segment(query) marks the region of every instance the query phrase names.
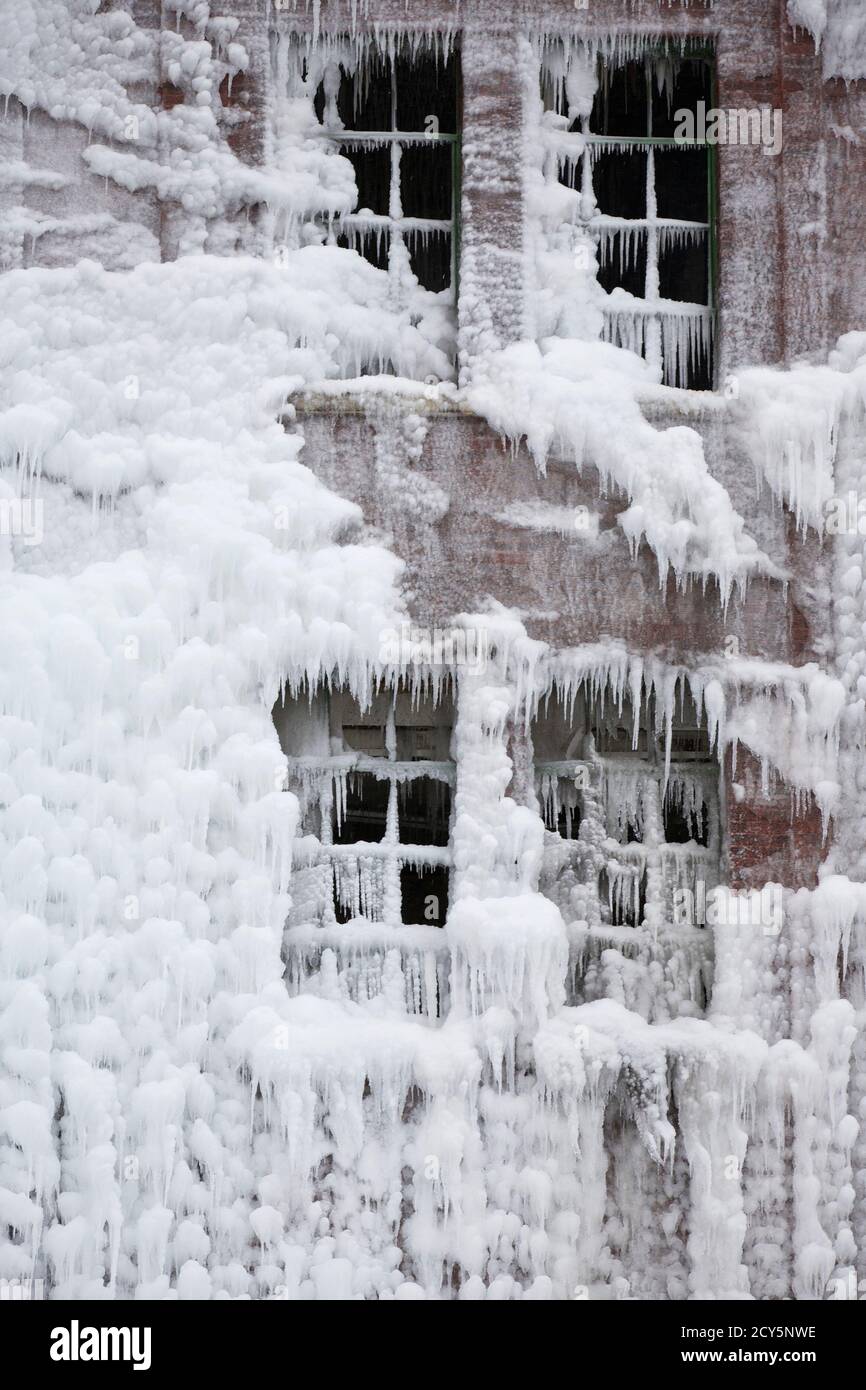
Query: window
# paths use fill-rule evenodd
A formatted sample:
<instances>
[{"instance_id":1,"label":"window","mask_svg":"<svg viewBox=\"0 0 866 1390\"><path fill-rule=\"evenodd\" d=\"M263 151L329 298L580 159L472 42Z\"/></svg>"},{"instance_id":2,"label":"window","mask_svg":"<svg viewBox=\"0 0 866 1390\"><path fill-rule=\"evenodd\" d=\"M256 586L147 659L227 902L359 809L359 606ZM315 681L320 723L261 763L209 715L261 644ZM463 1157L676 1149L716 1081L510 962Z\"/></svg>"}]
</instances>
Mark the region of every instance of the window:
<instances>
[{"instance_id":1,"label":"window","mask_svg":"<svg viewBox=\"0 0 866 1390\"><path fill-rule=\"evenodd\" d=\"M666 46L648 48L637 56L619 59L600 57L581 47L552 46L543 67L542 88L546 109L564 118L565 128L556 141L560 180L579 193L579 223L597 244L599 280L609 297L605 315L605 337L614 344L639 353L661 368L666 385L712 390L715 256L715 149L702 138L686 140L676 113L713 107L713 65L708 51L688 42L677 52ZM694 130L703 131L704 123L696 120Z\"/></svg>"},{"instance_id":2,"label":"window","mask_svg":"<svg viewBox=\"0 0 866 1390\"><path fill-rule=\"evenodd\" d=\"M371 39L361 46L349 40L333 42L320 58L314 51L306 60L310 86L316 81L314 104L322 135L353 164L358 192L357 210L336 219L328 231L335 242L359 251L366 259L389 272L399 292L413 276L424 289L454 298L457 280L460 171L460 145L458 135L459 79L458 55L452 43L434 35L424 40L403 39L383 47Z\"/></svg>"},{"instance_id":3,"label":"window","mask_svg":"<svg viewBox=\"0 0 866 1390\"><path fill-rule=\"evenodd\" d=\"M274 707L274 718L289 765L289 787L300 796L302 819L292 923L345 923L360 918L390 926L409 925L443 926L447 914L451 857L449 845L454 765L449 754L453 716L451 696L415 698L408 690L380 691L365 710L350 693L319 688L311 697L285 698Z\"/></svg>"},{"instance_id":4,"label":"window","mask_svg":"<svg viewBox=\"0 0 866 1390\"><path fill-rule=\"evenodd\" d=\"M543 889L558 902L567 918L593 919L601 927L639 927L650 924L682 922L695 927L702 927L707 891L718 883L720 851L718 796L719 767L710 750L707 730L689 696L680 700L670 739L670 764L666 768L664 727L656 723L654 699L645 696L636 722L630 701L578 699L572 709L555 696L543 705L533 726L536 784L543 816L549 833Z\"/></svg>"}]
</instances>

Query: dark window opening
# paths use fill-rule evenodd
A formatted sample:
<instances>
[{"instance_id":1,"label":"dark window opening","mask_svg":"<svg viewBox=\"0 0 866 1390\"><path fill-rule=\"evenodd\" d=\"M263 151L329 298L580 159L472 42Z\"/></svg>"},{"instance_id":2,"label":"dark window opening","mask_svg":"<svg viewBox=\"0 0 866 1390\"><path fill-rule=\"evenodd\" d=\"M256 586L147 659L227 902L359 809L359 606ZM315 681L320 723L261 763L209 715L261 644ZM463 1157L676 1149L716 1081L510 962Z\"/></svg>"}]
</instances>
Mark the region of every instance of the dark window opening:
<instances>
[{"instance_id":1,"label":"dark window opening","mask_svg":"<svg viewBox=\"0 0 866 1390\"><path fill-rule=\"evenodd\" d=\"M604 870L599 878L599 896L603 918L612 926L635 928L640 927L644 919L646 906L646 887L645 874L639 871L633 875L619 876L613 881Z\"/></svg>"},{"instance_id":2,"label":"dark window opening","mask_svg":"<svg viewBox=\"0 0 866 1390\"><path fill-rule=\"evenodd\" d=\"M336 101L339 118L346 129L364 131L389 131L392 127L392 98L390 82L390 65L386 57L373 45L362 67L352 74L340 64L340 78ZM317 90L314 102L315 111L320 123L325 119L325 91L323 82Z\"/></svg>"},{"instance_id":3,"label":"dark window opening","mask_svg":"<svg viewBox=\"0 0 866 1390\"><path fill-rule=\"evenodd\" d=\"M602 926L635 928L644 925L649 884L669 921L677 922L676 890L702 880L711 887L718 882L721 831L718 802L719 768L712 754L705 712L699 709L687 683L677 687L672 707L669 757L666 748L667 714L660 709L653 689L644 684L636 695L607 691L602 695L584 688L566 697L556 691L542 703L530 727L538 803L546 827L566 841L584 840L569 853L549 842L542 890L558 902L564 912L586 913L585 898L574 899L574 883L586 884L596 898ZM602 850L603 868L593 852L596 845Z\"/></svg>"},{"instance_id":4,"label":"dark window opening","mask_svg":"<svg viewBox=\"0 0 866 1390\"><path fill-rule=\"evenodd\" d=\"M695 110L699 101L712 105L712 67L705 57L658 53L617 65L601 62L600 82L594 98L589 129L600 134L626 136L651 134L657 138L672 138L676 131L676 112L686 109Z\"/></svg>"},{"instance_id":5,"label":"dark window opening","mask_svg":"<svg viewBox=\"0 0 866 1390\"><path fill-rule=\"evenodd\" d=\"M398 822L400 843L418 845L448 846L449 838L451 795L448 784L438 779L424 776L398 784Z\"/></svg>"},{"instance_id":6,"label":"dark window opening","mask_svg":"<svg viewBox=\"0 0 866 1390\"><path fill-rule=\"evenodd\" d=\"M582 815L579 803L573 806L567 804L561 806L557 819L557 830L561 838L568 840L578 839Z\"/></svg>"},{"instance_id":7,"label":"dark window opening","mask_svg":"<svg viewBox=\"0 0 866 1390\"><path fill-rule=\"evenodd\" d=\"M343 903L340 898L335 881L333 892L333 906L335 919L338 924L344 925L353 919L356 914L351 903Z\"/></svg>"},{"instance_id":8,"label":"dark window opening","mask_svg":"<svg viewBox=\"0 0 866 1390\"><path fill-rule=\"evenodd\" d=\"M361 215L366 212L385 217L389 214L391 175L391 162L389 150L380 148L366 149L343 144L339 148L341 154L352 160L358 192L357 213Z\"/></svg>"},{"instance_id":9,"label":"dark window opening","mask_svg":"<svg viewBox=\"0 0 866 1390\"><path fill-rule=\"evenodd\" d=\"M426 239L420 236L410 236L408 243L409 260L412 272L425 287L435 293L447 290L451 284L452 270L452 254L450 237L439 234L434 234Z\"/></svg>"},{"instance_id":10,"label":"dark window opening","mask_svg":"<svg viewBox=\"0 0 866 1390\"><path fill-rule=\"evenodd\" d=\"M603 207L606 215L625 218L630 220L646 218L646 157L644 153L601 152L597 156L593 170L593 190L599 207Z\"/></svg>"},{"instance_id":11,"label":"dark window opening","mask_svg":"<svg viewBox=\"0 0 866 1390\"><path fill-rule=\"evenodd\" d=\"M708 196L707 151L702 149L663 149L655 155L655 191L659 217L702 223L708 220Z\"/></svg>"},{"instance_id":12,"label":"dark window opening","mask_svg":"<svg viewBox=\"0 0 866 1390\"><path fill-rule=\"evenodd\" d=\"M713 71L711 62L705 57L681 57L667 59L664 85L655 80L652 85L652 133L659 138L671 138L676 134L676 112L684 110L696 111L698 102L703 100L709 108L713 103Z\"/></svg>"},{"instance_id":13,"label":"dark window opening","mask_svg":"<svg viewBox=\"0 0 866 1390\"><path fill-rule=\"evenodd\" d=\"M668 843L687 843L693 841L705 848L708 844L709 823L706 806L702 804L693 812L688 811L681 805L677 805L668 795L663 806L664 841Z\"/></svg>"},{"instance_id":14,"label":"dark window opening","mask_svg":"<svg viewBox=\"0 0 866 1390\"><path fill-rule=\"evenodd\" d=\"M645 134L648 130L648 85L643 61L634 60L613 68L608 64L602 62L599 85L594 99L590 122L590 129L607 135L618 135Z\"/></svg>"},{"instance_id":15,"label":"dark window opening","mask_svg":"<svg viewBox=\"0 0 866 1390\"><path fill-rule=\"evenodd\" d=\"M435 116L442 132L454 133L458 130L459 64L456 48L451 47L446 57L439 48L423 47L412 54L406 42L398 52L396 62L397 129L409 131L427 130L427 116Z\"/></svg>"},{"instance_id":16,"label":"dark window opening","mask_svg":"<svg viewBox=\"0 0 866 1390\"><path fill-rule=\"evenodd\" d=\"M347 778L345 809L341 813L336 797L332 815L332 835L334 844L349 844L361 842L379 842L385 838L390 786L388 781L377 777L371 773L350 773Z\"/></svg>"},{"instance_id":17,"label":"dark window opening","mask_svg":"<svg viewBox=\"0 0 866 1390\"><path fill-rule=\"evenodd\" d=\"M447 915L449 887L449 871L445 866L421 867L404 865L401 870L401 900L402 922L407 925L422 925L443 926Z\"/></svg>"}]
</instances>

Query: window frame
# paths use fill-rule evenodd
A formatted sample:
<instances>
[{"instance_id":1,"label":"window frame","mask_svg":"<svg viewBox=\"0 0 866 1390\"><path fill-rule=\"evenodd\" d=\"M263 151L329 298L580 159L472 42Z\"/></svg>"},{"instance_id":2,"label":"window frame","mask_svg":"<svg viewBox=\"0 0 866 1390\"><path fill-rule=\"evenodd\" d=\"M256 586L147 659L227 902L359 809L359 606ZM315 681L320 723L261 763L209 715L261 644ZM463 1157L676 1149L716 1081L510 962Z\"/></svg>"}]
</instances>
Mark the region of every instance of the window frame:
<instances>
[{"instance_id":1,"label":"window frame","mask_svg":"<svg viewBox=\"0 0 866 1390\"><path fill-rule=\"evenodd\" d=\"M331 891L325 895L324 926L337 925L335 905L340 895L340 865L350 871L357 860L380 861L384 877L382 918L369 917L361 910L357 915L369 922L387 927L445 926L448 905L437 922L404 923L400 871L406 866L422 871L443 868L451 875L454 861L450 832L447 845L406 843L400 840L400 785L429 778L447 783L453 797L457 779L456 765L452 760L426 759L401 760L397 758L397 702L399 690L392 690L385 725L385 757L352 751L326 756L287 756L288 790L303 785L307 801L312 790L321 816L320 835L307 835L307 851L303 858L303 868L328 867ZM370 774L389 784L385 834L380 841L333 842L333 819L346 804L347 779L353 774ZM398 915L388 908L394 901L400 905ZM329 705L333 692L326 692Z\"/></svg>"},{"instance_id":2,"label":"window frame","mask_svg":"<svg viewBox=\"0 0 866 1390\"><path fill-rule=\"evenodd\" d=\"M449 219L437 219L409 217L392 218L390 214L374 214L375 219L388 234L389 248L395 235L404 244L404 231L420 233L425 229L449 235L451 255L450 284L447 291L449 300L456 311L459 293L462 185L462 135L460 130L462 111L462 68L460 62L461 47L457 38L451 38L451 47L456 63L456 109L458 129L454 132L401 130L397 125L398 101L397 68L392 55L385 54L389 65L391 89L391 129L386 131L357 131L345 128L332 128L320 122L318 134L336 147L356 145L369 149L383 149L389 152L391 160L391 187L393 191L395 174L394 163L398 163L395 177L400 178L399 167L403 144L425 145L442 144L450 146L451 162L451 215ZM329 232L336 227L336 236L358 221L358 213L338 214L328 219ZM429 290L419 281L420 287L430 293L443 293ZM371 220L365 217L364 224L369 225Z\"/></svg>"},{"instance_id":3,"label":"window frame","mask_svg":"<svg viewBox=\"0 0 866 1390\"><path fill-rule=\"evenodd\" d=\"M605 64L610 74L632 62L643 61L648 101L646 135L607 135L589 130L591 117L572 116L566 105L567 135L579 134L584 146L575 162L575 186L592 187L593 149L609 147L619 153L647 152L647 186L644 218L616 218L610 224L614 232L626 233L630 228L646 232L647 265L644 276L644 295L634 301L651 306L644 310L636 307L633 313L646 317L643 356L648 360L657 359L661 365L664 383L684 389L703 389L689 386L681 363L677 361L670 381L662 346L664 309L658 307L673 302L646 294L650 277L658 274L659 228L701 229L706 237L707 283L707 305L682 301L682 308L697 311L695 318L706 317L709 390L715 390L718 377L719 316L718 311L718 153L716 145L704 139L687 140L652 134L653 104L652 97L653 65L660 57L704 62L708 68L710 106L717 105L718 76L715 46L701 39L687 40L676 50L667 39L660 38L637 57L616 62L609 55L595 54L601 77ZM699 223L685 219L650 217L650 172L655 192L655 167L651 157L656 150L675 150L687 147L707 152L707 222ZM599 208L591 219L578 218L578 225L592 237L600 253L606 214ZM605 309L605 339L615 343L614 309ZM655 341L653 353L648 350L646 333L652 322ZM561 177L562 156L558 154L559 173Z\"/></svg>"},{"instance_id":4,"label":"window frame","mask_svg":"<svg viewBox=\"0 0 866 1390\"><path fill-rule=\"evenodd\" d=\"M685 686L676 697L670 726L659 715L656 690L642 683L637 718L632 692L600 694L588 691L576 706L560 692L552 704L539 705L532 726L533 762L537 802L545 828L545 860L541 890L558 902L557 883L570 879L579 889L588 921L605 935L612 930L655 931L661 913L667 931L681 939L693 929L703 933L706 894L698 891L699 880L710 890L721 882L724 834L724 772L711 745L706 716L699 713L692 691ZM689 927L679 919L677 895L682 889L691 894L695 918ZM569 837L560 830L561 812L570 804L573 808ZM690 838L685 841L670 822L671 812L685 825Z\"/></svg>"}]
</instances>

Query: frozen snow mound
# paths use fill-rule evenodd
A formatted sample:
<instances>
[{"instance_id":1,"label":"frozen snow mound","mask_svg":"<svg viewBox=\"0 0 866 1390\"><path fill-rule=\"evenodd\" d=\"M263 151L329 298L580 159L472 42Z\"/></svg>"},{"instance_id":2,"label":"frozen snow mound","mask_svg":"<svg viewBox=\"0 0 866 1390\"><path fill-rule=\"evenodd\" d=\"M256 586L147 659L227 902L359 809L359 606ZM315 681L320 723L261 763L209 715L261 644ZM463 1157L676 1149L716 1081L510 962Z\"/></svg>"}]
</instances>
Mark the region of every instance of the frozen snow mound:
<instances>
[{"instance_id":1,"label":"frozen snow mound","mask_svg":"<svg viewBox=\"0 0 866 1390\"><path fill-rule=\"evenodd\" d=\"M304 282L265 262L200 258L109 275L95 265L11 273L4 281L0 402L0 473L7 498L40 507L41 535L4 534L0 719L3 950L0 1007L3 1201L16 1238L4 1247L2 1277L30 1277L36 1257L52 1286L75 1298L140 1288L160 1297L179 1270L178 1289L204 1287L196 1265L220 1238L196 1216L203 1187L193 1172L219 1174L220 1202L245 1204L241 1244L272 1240L272 1224L251 1221L251 1154L232 1160L247 1092L234 1070L228 1035L271 985L285 999L281 953L297 802L282 789L286 766L269 712L282 682L336 671L363 689L383 631L401 621L398 560L359 540L359 510L331 493L298 461L303 439L276 418L292 388L339 371L343 351L362 364L381 351L405 361L427 349L382 309L379 338L365 287L353 326L352 276L377 273L351 257L313 248ZM208 1262L215 1295L238 1291L228 1253ZM339 277L348 270L338 314L321 284Z\"/></svg>"}]
</instances>

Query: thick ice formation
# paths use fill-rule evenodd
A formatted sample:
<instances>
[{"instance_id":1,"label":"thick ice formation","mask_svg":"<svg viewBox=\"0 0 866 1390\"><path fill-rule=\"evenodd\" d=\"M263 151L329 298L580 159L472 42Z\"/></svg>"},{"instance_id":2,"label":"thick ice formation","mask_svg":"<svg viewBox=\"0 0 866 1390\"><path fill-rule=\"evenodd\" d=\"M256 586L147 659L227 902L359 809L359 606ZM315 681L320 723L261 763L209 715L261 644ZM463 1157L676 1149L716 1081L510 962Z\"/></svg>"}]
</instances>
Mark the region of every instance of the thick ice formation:
<instances>
[{"instance_id":1,"label":"thick ice formation","mask_svg":"<svg viewBox=\"0 0 866 1390\"><path fill-rule=\"evenodd\" d=\"M752 368L736 374L734 392L727 408L735 427L739 426L743 444L755 463L756 475L795 515L798 525L836 534L848 529L849 494L837 486L836 467L841 432L849 421L857 418L866 402L866 333L844 334L824 364L801 364L785 371L767 368ZM855 528L858 520L856 498L853 517Z\"/></svg>"},{"instance_id":2,"label":"thick ice formation","mask_svg":"<svg viewBox=\"0 0 866 1390\"><path fill-rule=\"evenodd\" d=\"M807 30L813 35L816 45L822 52L824 78L842 77L849 82L866 77L866 17L858 0L788 0L787 7L788 19L793 26Z\"/></svg>"},{"instance_id":3,"label":"thick ice formation","mask_svg":"<svg viewBox=\"0 0 866 1390\"><path fill-rule=\"evenodd\" d=\"M128 189L151 188L173 210L179 252L219 249L220 217L266 200L262 244L277 260L192 255L157 266L152 245L132 245L133 269L24 270L5 276L0 341L0 503L23 523L3 536L3 647L0 656L0 1057L0 1277L71 1298L815 1298L865 1272L866 1072L863 1032L866 901L862 842L863 560L859 532L837 538L839 671L705 658L689 671L611 644L552 654L506 612L483 615L494 640L487 672L459 675L452 909L445 930L363 922L284 929L293 863L304 851L270 710L281 685L347 684L363 701L382 671L381 640L402 621L397 559L364 539L358 509L323 488L304 465L288 397L306 385L373 396L393 369L376 466L418 447L419 422L400 401L451 370L438 323L394 309L384 276L352 251L306 243L306 219L351 205L346 161L316 154L307 95L281 104L266 169L243 166L228 149L217 108L219 85L246 69L233 21L177 0L169 7L198 26L196 40L166 34L161 74L153 40L124 11L28 0L3 12L11 59L0 90L95 132L86 163ZM707 871L697 846L675 846L651 868L647 930L601 925L580 893L543 895L550 846L520 741L540 697L554 688L640 704L650 692L668 761L673 711L687 689L722 755L740 743L838 820L837 857L817 890L786 896L783 919L754 898L721 891L712 928L681 929L662 917L657 882ZM540 293L526 343L474 359L464 400L542 460L553 446L594 465L630 499L620 521L635 548L645 537L665 570L730 585L772 567L750 539L690 430L653 431L638 408L656 369L597 339L603 324L593 274L562 298L566 192L543 177L534 123L526 125ZM759 471L805 523L818 524L833 487L862 487L857 341L846 340L828 369L744 374L737 409L751 423ZM617 828L659 814L634 773L608 772ZM159 115L128 100L127 84L166 76L189 100ZM700 779L667 764L663 774L684 812L696 813ZM603 864L609 832L595 803L580 850ZM611 896L630 893L625 857L648 858L641 843L610 868ZM8 186L52 185L53 173L11 166ZM136 151L121 149L130 116L139 121ZM430 494L415 499L429 513L448 500ZM808 20L804 0L790 0L793 22ZM22 215L14 235L45 230Z\"/></svg>"},{"instance_id":4,"label":"thick ice formation","mask_svg":"<svg viewBox=\"0 0 866 1390\"><path fill-rule=\"evenodd\" d=\"M607 483L613 483L629 499L618 520L635 551L644 540L656 554L661 584L671 567L679 580L716 578L726 598L735 583L743 585L751 574L779 575L779 571L748 534L724 487L708 472L699 434L685 425L657 431L644 417L636 400L642 383L651 381L651 368L639 358L612 346L558 339L514 345L485 364L485 371L468 390L467 400L506 437L525 441L541 467L554 447L581 467L591 461ZM613 434L607 424L615 416L621 427Z\"/></svg>"},{"instance_id":5,"label":"thick ice formation","mask_svg":"<svg viewBox=\"0 0 866 1390\"><path fill-rule=\"evenodd\" d=\"M188 1164L192 1128L222 1153L243 1102L225 1053L234 999L281 984L279 949L291 857L294 799L282 792L284 765L269 712L280 683L325 668L366 684L368 653L397 618L398 563L385 552L349 541L358 511L326 491L297 460L302 440L275 421L276 410L295 385L336 368L332 350L366 360L370 332L369 295L353 336L341 300L339 339L316 287L264 262L200 260L111 275L88 263L72 271L21 271L5 279L1 433L6 497L33 496L41 511L42 545L6 535L3 680L4 842L4 1100L8 1220L22 1243L7 1247L5 1277L23 1276L37 1248L50 1253L57 1285L82 1294L129 1276L131 1257L146 1285L164 1275L167 1232L161 1215L177 1161ZM307 259L350 263L350 274L377 273L346 253L321 249ZM123 1159L133 1148L138 1166L132 1187ZM69 1164L57 1207L58 1157ZM128 1203L143 1203L139 1235Z\"/></svg>"}]
</instances>

